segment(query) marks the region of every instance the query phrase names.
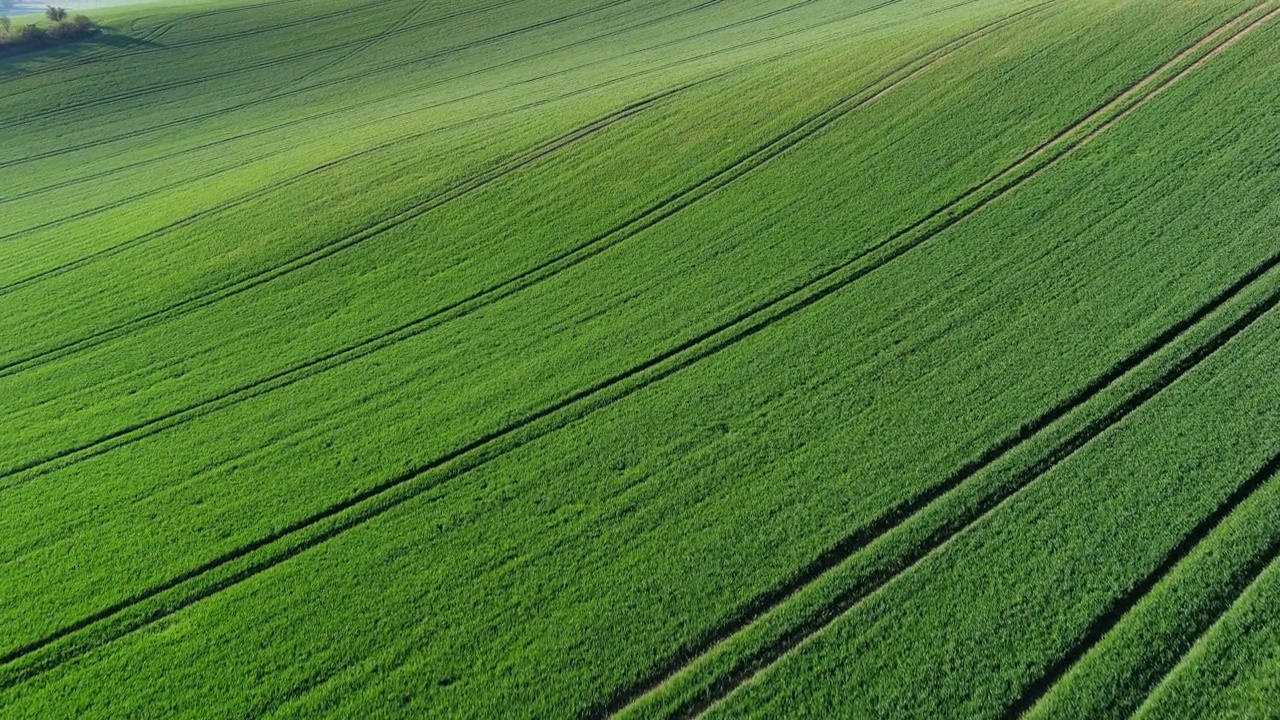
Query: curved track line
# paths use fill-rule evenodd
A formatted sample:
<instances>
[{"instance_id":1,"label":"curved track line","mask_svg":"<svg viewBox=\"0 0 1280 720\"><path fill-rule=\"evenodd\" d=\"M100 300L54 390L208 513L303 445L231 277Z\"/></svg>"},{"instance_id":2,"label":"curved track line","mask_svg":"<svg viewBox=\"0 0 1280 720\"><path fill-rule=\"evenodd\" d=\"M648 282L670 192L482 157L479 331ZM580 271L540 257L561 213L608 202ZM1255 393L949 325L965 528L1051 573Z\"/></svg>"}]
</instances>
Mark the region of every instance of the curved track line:
<instances>
[{"instance_id":1,"label":"curved track line","mask_svg":"<svg viewBox=\"0 0 1280 720\"><path fill-rule=\"evenodd\" d=\"M269 282L369 240L400 224L396 223L380 230L375 229L387 221L383 220L355 233L340 238L287 262L225 284L216 288L135 317L118 324L24 357L0 364L0 377L6 377L130 334L140 328L197 310ZM716 174L734 171L738 168L736 163ZM838 106L822 111L826 113L841 112ZM703 180L687 191L700 190ZM592 244L604 242L607 238L594 238ZM854 98L844 98L837 106L850 102ZM686 58L676 64L688 62L693 59ZM0 296L9 289L0 288ZM886 5L900 0L889 0ZM783 142L784 138L770 142ZM817 129L825 128L827 122ZM816 121L811 118L806 123ZM664 206L672 201L664 201Z\"/></svg>"},{"instance_id":2,"label":"curved track line","mask_svg":"<svg viewBox=\"0 0 1280 720\"><path fill-rule=\"evenodd\" d=\"M783 36L773 36L677 60L667 64L614 77L601 83L576 89L557 96L531 102L503 111L496 111L451 124L396 137L373 146L359 150L293 176L273 185L255 190L165 225L126 241L59 265L0 285L1 295L83 266L95 260L110 256L154 239L165 232L184 226L195 220L225 211L268 193L288 186L309 175L392 146L463 126L474 120L485 120L546 105L626 81L706 59L722 53L777 39ZM314 120L344 110L340 109L289 121L283 124L222 139L167 155L132 164L122 169L144 165L194 151L221 145L228 142ZM744 62L727 70L704 77L689 86L723 77L753 64ZM436 105L432 105L381 117L379 122L415 114ZM516 85L545 79L568 71L558 71L545 75L520 81ZM94 174L98 177L113 174L115 169ZM484 91L458 100L467 100L488 93ZM789 54L784 54L761 62L767 63ZM39 190L55 189L50 186ZM77 178L72 184L83 181Z\"/></svg>"},{"instance_id":3,"label":"curved track line","mask_svg":"<svg viewBox=\"0 0 1280 720\"><path fill-rule=\"evenodd\" d=\"M307 49L250 63L238 64L195 77L183 78L110 94L99 94L87 99L63 104L0 120L0 129L10 128L63 115L112 105L124 101L142 98L172 90L199 85L211 81L271 68L322 55L351 46L361 45L361 41L347 41L338 44ZM4 162L6 166L19 163L19 159ZM243 104L248 106L259 101Z\"/></svg>"},{"instance_id":4,"label":"curved track line","mask_svg":"<svg viewBox=\"0 0 1280 720\"><path fill-rule=\"evenodd\" d=\"M109 50L93 55L70 58L64 62L30 71L11 73L0 76L0 81L20 80L70 70L80 66L118 59L160 50L148 51L129 51L113 52ZM139 39L148 42L153 42L157 40L178 24L200 18L233 12L258 9L271 6L296 3L304 0L273 0L273 1L186 14L158 24L149 30ZM135 18L130 25L131 30L136 26L136 22L142 18Z\"/></svg>"},{"instance_id":5,"label":"curved track line","mask_svg":"<svg viewBox=\"0 0 1280 720\"><path fill-rule=\"evenodd\" d=\"M786 641L770 651L749 671L742 671L715 688L713 697L684 710L678 717L699 717L729 698L738 690L754 681L770 668L802 647L836 621L891 584L947 549L964 533L971 531L1037 483L1042 478L1106 431L1114 427L1190 372L1280 304L1279 291L1201 346L1130 398L1053 449L1047 456L1020 475L1006 492L980 504L977 511L952 523L960 526L931 539L934 544L915 549L905 563L889 569L867 586L846 597L810 626L803 627L788 635ZM1201 531L1208 533L1243 501L1253 494L1269 475L1265 475L1240 487L1171 552L1147 581L1156 582L1193 549ZM1087 643L1098 633L1105 633L1117 619L1108 610L1086 632L1083 641ZM1150 589L1145 581L1117 601L1113 611L1123 614L1122 603L1135 602ZM1024 710L1022 699L1007 711L1007 716L1018 717ZM1079 658L1070 650L1062 662L1073 663ZM1038 700L1039 682L1029 688ZM1057 668L1056 664L1049 669L1051 676Z\"/></svg>"},{"instance_id":6,"label":"curved track line","mask_svg":"<svg viewBox=\"0 0 1280 720\"><path fill-rule=\"evenodd\" d=\"M350 52L319 68L323 70L337 63L355 56L389 37L414 29L405 25L431 1L424 0L397 23L372 38L356 39L316 48L311 48L246 64L240 64L196 77L179 79L108 95L99 95L82 101L67 103L17 116L0 119L0 129L13 127L70 113L110 105L126 100L136 99L171 90L293 63L350 47ZM551 27L631 2L633 0L608 0L602 4L493 35L482 39L435 51L428 58L435 59L508 39L518 35ZM289 93L279 91L276 95L262 96L233 107L237 109L254 106ZM410 62L399 59L386 65L401 73ZM376 70L361 70L361 78L377 74ZM302 89L325 87L327 82ZM7 161L1 168L16 161ZM308 73L297 81L307 77L312 73ZM189 122L185 119L173 123Z\"/></svg>"},{"instance_id":7,"label":"curved track line","mask_svg":"<svg viewBox=\"0 0 1280 720\"><path fill-rule=\"evenodd\" d=\"M119 172L159 162L231 142L271 132L340 113L367 104L343 106L305 117L292 119L279 124L212 141L159 156L118 166L75 178L61 181L6 197L0 198L0 205L44 193L111 176ZM516 58L432 82L431 86L438 85L494 71L499 68L522 64L533 59L636 30L720 3L725 0L708 0L697 6L588 38ZM582 69L596 63L593 62L521 81L513 85L504 85L500 89L505 90L528 82L548 79L548 77ZM429 108L419 108L380 117L374 121L358 126L361 127L418 112ZM304 91L330 85L319 84L300 89ZM409 136L403 136L402 140L420 136L420 132ZM418 86L408 91L421 90L428 86ZM525 0L507 0L506 4ZM473 99L473 95L463 99Z\"/></svg>"},{"instance_id":8,"label":"curved track line","mask_svg":"<svg viewBox=\"0 0 1280 720\"><path fill-rule=\"evenodd\" d=\"M557 410L570 407L579 402L590 398L603 390L607 389L621 381L637 377L645 371L653 370L649 380L633 386L629 389L622 389L616 393L613 400L604 403L611 402L622 396L628 395L652 382L667 376L694 362L697 358L688 359L683 363L660 370L655 370L661 362L669 358L674 357L685 350L695 348L703 344L703 340L711 339L705 335L684 345L675 352L669 353L664 357L656 359L621 376L578 393L553 407L539 413L520 424L519 430L530 428L536 423ZM816 302L822 298L840 289L844 285L840 285L809 296L800 303L794 305L766 320L757 323L753 326L737 332L733 338L720 341L717 347L709 352L714 352L740 340L749 335L759 331L785 317ZM414 473L413 476L402 479L396 484L403 484L425 473L429 470L441 467L448 463L473 451L481 449L495 438L485 438L480 441L460 450L441 460L432 464L432 467L422 469ZM329 528L312 544L299 545L288 553L286 559L304 550L340 533L354 524L350 524L343 526L337 526ZM373 490L371 495L366 494L364 498L357 499L345 504L345 507L337 509L331 512L326 511L326 519L334 517L346 509L353 508L364 499L375 498L391 488L385 488L381 490ZM390 497L381 504L381 509L375 509L378 515L390 507L402 503L413 495L406 496L402 495L399 499ZM978 205L967 214L969 214L984 206L994 199L1004 195L1010 188L1005 188L989 200ZM237 582L247 576L242 575L238 579L230 578L219 581L221 587L227 587L228 583ZM264 544L258 547L264 547L278 539L284 539L281 537L263 540ZM1030 175L1025 175L1014 182L1021 185ZM371 517L366 510L365 516L354 523L358 524ZM911 246L897 253L893 257L900 255L916 245ZM594 402L596 407L600 407L603 401L598 399ZM589 411L592 409L579 409L579 417L583 416L583 410ZM871 270L866 270L857 276L861 277ZM947 223L942 229L949 226L956 221ZM710 337L719 334L718 330L712 333ZM492 456L480 462L486 461L498 455L490 455ZM259 572L266 567L251 571ZM228 563L238 558L233 558L226 561ZM271 566L279 562L271 562L268 566ZM577 419L569 418L568 423ZM1055 162L1059 158L1055 158L1049 162ZM475 466L476 461L472 461L472 467ZM246 550L246 554L252 550ZM387 504L393 502L392 506ZM702 357L706 356L705 352Z\"/></svg>"},{"instance_id":9,"label":"curved track line","mask_svg":"<svg viewBox=\"0 0 1280 720\"><path fill-rule=\"evenodd\" d=\"M343 54L304 73L299 77L289 79L282 85L266 94L261 100L269 100L292 87L358 56L397 32L409 23L430 4L432 0L422 0L394 23L367 40L356 45L348 52Z\"/></svg>"},{"instance_id":10,"label":"curved track line","mask_svg":"<svg viewBox=\"0 0 1280 720\"><path fill-rule=\"evenodd\" d=\"M0 169L29 163L105 146L120 141L186 124L228 115L267 102L260 97L235 105L127 132L39 152L23 157L0 161ZM388 116L394 118L512 88L659 49L756 21L814 1L804 0L799 4L660 44L593 61L509 84L493 90L488 90ZM366 80L374 75L390 72L403 72L403 67L471 48L471 43L440 51L415 61L397 61L347 77L342 77L282 92L272 100L339 85L351 80ZM755 40L748 41L686 59L685 62L700 59L807 32L832 22L841 22L894 4L902 0L886 0L880 4L808 26ZM527 57L472 71L441 80L433 80L398 90L392 95L373 101L374 103L397 99L408 93L415 92L539 56L541 52ZM365 101L328 110L308 117L290 120L275 126L237 136L243 137L288 127L304 121L338 114L350 110L367 108L371 101ZM560 48L564 49L584 42L580 41ZM601 38L616 34L611 32L604 34Z\"/></svg>"},{"instance_id":11,"label":"curved track line","mask_svg":"<svg viewBox=\"0 0 1280 720\"><path fill-rule=\"evenodd\" d=\"M113 61L162 52L214 45L267 33L284 28L296 27L311 22L365 12L379 4L376 0L372 4L280 24L266 28L238 31L139 49L116 52L107 50L94 56L84 57L69 65L43 69L21 76L23 78L68 70L84 65L107 61ZM460 17L524 2L529 0L502 0L482 7L476 7L435 16L401 29L401 31L414 30ZM180 17L156 26L135 41L153 43L173 27L205 15L198 13ZM359 42L354 40L339 46L331 46L331 49ZM19 92L35 92L36 88Z\"/></svg>"},{"instance_id":12,"label":"curved track line","mask_svg":"<svg viewBox=\"0 0 1280 720\"><path fill-rule=\"evenodd\" d=\"M144 438L209 412L309 377L321 368L329 369L418 334L444 321L434 322L489 295L491 290L484 290L400 326L219 395L116 431L71 449L0 472L0 481L24 474L23 482ZM433 196L383 223L404 222L408 213L418 217L568 148L652 107L692 87L685 85L632 104L518 155L494 168L473 176ZM525 276L518 276L497 286L513 285ZM390 228L379 225L378 232Z\"/></svg>"},{"instance_id":13,"label":"curved track line","mask_svg":"<svg viewBox=\"0 0 1280 720\"><path fill-rule=\"evenodd\" d=\"M848 535L799 573L796 579L768 593L733 620L714 632L662 671L629 690L604 711L608 715L621 714L692 667L704 657L754 625L786 601L832 571L867 545L923 512L960 485L1115 382L1120 377L1184 333L1193 324L1211 313L1280 261L1279 254L1194 313L1189 320L1175 325L1147 346L1092 383L1080 393L1024 427L921 496L893 509L867 526ZM1237 34L1251 32L1261 21L1236 29L1248 17L1265 5L1266 1L1233 18L1125 90L1098 109L995 177L1019 176L992 193L966 216L1016 189L1099 136L1153 94L1161 92L1188 74L1177 67L1214 44L1234 29ZM804 629L784 646L764 650L763 666L729 679L714 689L719 695L683 711L690 716L701 714L807 639L823 629L855 604L851 602L815 627ZM1051 158L1036 166L1037 155ZM914 563L893 576L914 568ZM980 186L963 197L975 195ZM1159 79L1172 71L1172 77ZM1272 12L1263 21L1273 18Z\"/></svg>"},{"instance_id":14,"label":"curved track line","mask_svg":"<svg viewBox=\"0 0 1280 720\"><path fill-rule=\"evenodd\" d=\"M0 691L49 670L74 657L250 577L386 512L448 479L433 482L432 473L442 470L452 477L482 465L634 393L756 333L817 300L798 304L776 316L759 319L744 328L743 323L787 298L780 298L708 331L634 367L574 393L511 424L479 438L399 477L393 478L191 570L174 579L0 657ZM77 643L76 636L86 632L92 637L96 628L113 621L122 623L117 627L105 629L107 639L89 637ZM1011 19L1006 18L943 47L964 43ZM49 655L21 668L17 664L46 649ZM165 600L172 593L181 593L184 587L191 591L185 597ZM139 607L149 601L162 602L160 609ZM271 547L287 546L282 552L270 553ZM268 557L256 558L260 551L266 551ZM61 641L67 641L68 646L55 646ZM237 567L248 562L250 569ZM913 77L919 69L909 68ZM204 587L192 590L193 583Z\"/></svg>"},{"instance_id":15,"label":"curved track line","mask_svg":"<svg viewBox=\"0 0 1280 720\"><path fill-rule=\"evenodd\" d=\"M275 100L340 85L345 82L356 80L366 80L376 74L403 69L403 64L391 63L381 71L364 71L348 77L342 77L281 92L268 99L261 96L236 104L198 114L79 143L37 152L26 156L0 161L0 169L17 166L105 146L123 140L133 139L156 132L192 123L225 116ZM349 110L366 109L372 104L398 99L407 94L446 84L454 80L485 72L489 69L485 68L442 79L433 79L408 87L398 87L394 93L372 101L366 100L334 108L302 118L295 118L265 129L241 134L238 138L292 126L303 122L340 114ZM511 89L519 86L621 58L628 54L591 62L563 70L423 106L380 118L384 120L403 116ZM469 48L469 44L440 51L431 57L440 57ZM328 52L342 46L329 46L321 52ZM299 59L296 54L289 59Z\"/></svg>"},{"instance_id":16,"label":"curved track line","mask_svg":"<svg viewBox=\"0 0 1280 720\"><path fill-rule=\"evenodd\" d=\"M346 163L401 144L451 130L461 128L478 121L490 120L549 105L626 81L688 63L697 59L683 59L667 65L615 77L598 84L574 89L560 95L533 101L517 106L470 117L453 123L399 136L347 154L263 187L245 193L167 224L125 241L58 265L0 285L0 296L84 266L93 261L109 257L154 240L173 230L190 224L194 221L222 213L251 201L281 190L314 175ZM724 77L736 71L732 68L680 86L680 89L686 89ZM323 248L342 242L347 236L324 243ZM286 264L302 259L302 255L287 259ZM281 266L273 266L260 272L270 272ZM386 116L383 120L396 118L401 114ZM4 366L0 364L0 377L4 376ZM409 115L419 110L402 112ZM658 95L665 96L666 90Z\"/></svg>"},{"instance_id":17,"label":"curved track line","mask_svg":"<svg viewBox=\"0 0 1280 720\"><path fill-rule=\"evenodd\" d=\"M56 69L60 72L74 67L102 61L113 61L155 53L199 47L228 42L321 22L369 12L371 8L377 7L379 3L375 2L293 20L209 37L160 45L156 41L178 23L173 21L155 26L142 35L128 39L135 45L144 45L140 48L120 50L113 48L107 48L79 57L75 65ZM7 98L12 101L16 97L32 93L50 93L50 85L40 85L11 93ZM331 50L346 45L330 46ZM197 82L202 78L197 78L186 84Z\"/></svg>"},{"instance_id":18,"label":"curved track line","mask_svg":"<svg viewBox=\"0 0 1280 720\"><path fill-rule=\"evenodd\" d=\"M273 150L257 155L242 157L232 164L183 178L174 182L120 198L101 205L79 211L12 232L0 234L0 244L17 240L26 235L109 212L142 200L172 191L187 185L205 181L226 173L242 169L247 165L264 160L276 154ZM0 285L0 295L4 295L20 287L32 283L30 278ZM43 271L41 277L53 274L49 271Z\"/></svg>"},{"instance_id":19,"label":"curved track line","mask_svg":"<svg viewBox=\"0 0 1280 720\"><path fill-rule=\"evenodd\" d=\"M528 270L383 333L371 337L339 350L173 413L110 434L92 442L0 474L0 480L25 473L24 481L114 449L172 427L176 418L184 422L225 406L225 401L248 399L360 358L474 312L560 274L662 222L743 177L861 107L878 99L957 51L1023 14L1019 13L982 28L913 59L804 120L713 173L639 213L610 230Z\"/></svg>"}]
</instances>

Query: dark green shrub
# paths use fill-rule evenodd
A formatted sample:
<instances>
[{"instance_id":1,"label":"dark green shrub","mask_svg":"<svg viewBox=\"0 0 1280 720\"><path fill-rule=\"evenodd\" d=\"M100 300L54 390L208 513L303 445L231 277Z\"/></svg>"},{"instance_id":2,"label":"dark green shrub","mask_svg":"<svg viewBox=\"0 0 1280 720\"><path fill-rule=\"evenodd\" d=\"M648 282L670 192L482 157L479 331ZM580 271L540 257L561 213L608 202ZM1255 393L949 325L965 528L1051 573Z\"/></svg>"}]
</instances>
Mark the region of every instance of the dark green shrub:
<instances>
[{"instance_id":1,"label":"dark green shrub","mask_svg":"<svg viewBox=\"0 0 1280 720\"><path fill-rule=\"evenodd\" d=\"M50 41L59 42L81 39L95 33L98 27L88 18L82 15L76 15L71 21L58 23L45 29Z\"/></svg>"},{"instance_id":2,"label":"dark green shrub","mask_svg":"<svg viewBox=\"0 0 1280 720\"><path fill-rule=\"evenodd\" d=\"M48 39L48 34L44 29L32 24L27 24L18 30L15 36L15 41L26 44L36 44L44 42Z\"/></svg>"},{"instance_id":3,"label":"dark green shrub","mask_svg":"<svg viewBox=\"0 0 1280 720\"><path fill-rule=\"evenodd\" d=\"M33 24L27 24L16 31L0 37L0 51L9 52L20 52L46 45L74 41L91 36L101 28L85 15L76 15L68 20L64 9L50 7L49 10L60 10L61 19L53 24L43 28Z\"/></svg>"}]
</instances>

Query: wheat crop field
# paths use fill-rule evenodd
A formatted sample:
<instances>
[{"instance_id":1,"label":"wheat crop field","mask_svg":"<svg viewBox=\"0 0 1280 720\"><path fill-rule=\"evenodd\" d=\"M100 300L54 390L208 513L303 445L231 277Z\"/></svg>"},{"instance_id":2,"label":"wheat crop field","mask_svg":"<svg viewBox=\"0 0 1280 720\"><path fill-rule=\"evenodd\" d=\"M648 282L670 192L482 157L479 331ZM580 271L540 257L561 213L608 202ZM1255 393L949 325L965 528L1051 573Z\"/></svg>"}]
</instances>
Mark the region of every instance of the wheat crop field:
<instances>
[{"instance_id":1,"label":"wheat crop field","mask_svg":"<svg viewBox=\"0 0 1280 720\"><path fill-rule=\"evenodd\" d=\"M0 59L0 608L0 718L1280 718L1280 63L1280 0L173 0L88 8L99 34Z\"/></svg>"}]
</instances>

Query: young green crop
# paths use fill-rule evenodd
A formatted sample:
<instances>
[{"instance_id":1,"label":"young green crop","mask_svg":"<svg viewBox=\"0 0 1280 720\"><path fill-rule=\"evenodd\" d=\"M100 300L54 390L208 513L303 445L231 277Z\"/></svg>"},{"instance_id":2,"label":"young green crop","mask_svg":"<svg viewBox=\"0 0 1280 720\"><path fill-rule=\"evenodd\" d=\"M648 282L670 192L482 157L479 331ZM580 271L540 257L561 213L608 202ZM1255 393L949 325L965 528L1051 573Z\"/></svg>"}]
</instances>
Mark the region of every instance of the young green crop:
<instances>
[{"instance_id":1,"label":"young green crop","mask_svg":"<svg viewBox=\"0 0 1280 720\"><path fill-rule=\"evenodd\" d=\"M246 7L213 3L120 15L116 44L8 65L0 127L19 138L0 157L12 225L0 242L0 643L0 714L18 716L225 715L559 716L725 714L994 714L1070 691L1076 676L1054 664L1122 640L1100 624L1130 589L1182 577L1160 565L1274 449L1270 433L1242 432L1270 419L1265 349L1274 337L1275 249L1259 242L1279 213L1266 140L1274 136L1271 3L1068 0L1054 3L621 0L342 3L277 0Z\"/></svg>"}]
</instances>

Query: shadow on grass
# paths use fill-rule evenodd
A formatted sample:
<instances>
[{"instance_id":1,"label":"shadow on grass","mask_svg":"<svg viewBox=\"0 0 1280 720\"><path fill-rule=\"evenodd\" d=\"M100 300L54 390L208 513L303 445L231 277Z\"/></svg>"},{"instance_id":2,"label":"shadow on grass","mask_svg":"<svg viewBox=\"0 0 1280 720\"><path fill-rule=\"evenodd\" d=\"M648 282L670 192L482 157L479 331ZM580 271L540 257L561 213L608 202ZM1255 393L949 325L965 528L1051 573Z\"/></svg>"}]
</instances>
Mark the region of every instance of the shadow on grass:
<instances>
[{"instance_id":1,"label":"shadow on grass","mask_svg":"<svg viewBox=\"0 0 1280 720\"><path fill-rule=\"evenodd\" d=\"M72 62L109 55L118 51L151 49L161 47L160 43L119 33L105 26L98 32L88 37L57 43L36 43L28 45L4 47L0 48L0 72L7 74L20 74L22 69L18 66L35 59Z\"/></svg>"}]
</instances>

